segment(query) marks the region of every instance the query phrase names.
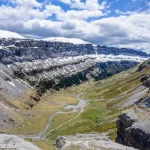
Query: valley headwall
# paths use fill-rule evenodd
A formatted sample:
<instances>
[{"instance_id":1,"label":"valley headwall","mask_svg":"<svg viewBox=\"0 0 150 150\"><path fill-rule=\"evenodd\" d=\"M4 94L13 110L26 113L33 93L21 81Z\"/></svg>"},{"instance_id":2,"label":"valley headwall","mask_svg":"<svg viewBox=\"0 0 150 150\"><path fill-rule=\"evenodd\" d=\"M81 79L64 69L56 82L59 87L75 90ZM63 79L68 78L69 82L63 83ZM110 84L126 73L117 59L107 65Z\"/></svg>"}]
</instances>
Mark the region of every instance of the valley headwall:
<instances>
[{"instance_id":1,"label":"valley headwall","mask_svg":"<svg viewBox=\"0 0 150 150\"><path fill-rule=\"evenodd\" d=\"M22 91L20 88L20 84L13 82L15 78L15 80L21 80L21 84L25 84L27 86L35 87L38 91L39 95L48 89L58 89L63 87L67 87L75 84L79 84L82 82L90 79L95 80L103 79L104 78L128 69L134 66L148 58L148 54L141 51L139 51L128 49L109 47L97 45L87 44L76 44L65 42L55 42L39 40L27 39L22 39L4 38L0 40L0 58L1 66L6 66L1 68L4 73L8 75L5 76L10 76L6 82L11 82L14 86ZM1 84L2 92L5 87ZM8 90L7 94L8 93L13 93ZM114 58L118 55L117 59Z\"/></svg>"}]
</instances>

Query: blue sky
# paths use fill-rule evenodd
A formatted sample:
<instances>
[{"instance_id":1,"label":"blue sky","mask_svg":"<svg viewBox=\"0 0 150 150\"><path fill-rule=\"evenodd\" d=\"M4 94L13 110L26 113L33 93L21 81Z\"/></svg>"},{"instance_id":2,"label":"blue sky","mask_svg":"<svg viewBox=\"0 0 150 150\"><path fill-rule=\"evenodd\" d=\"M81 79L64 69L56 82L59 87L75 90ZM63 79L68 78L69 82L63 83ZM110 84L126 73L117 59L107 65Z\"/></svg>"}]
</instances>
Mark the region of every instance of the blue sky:
<instances>
[{"instance_id":1,"label":"blue sky","mask_svg":"<svg viewBox=\"0 0 150 150\"><path fill-rule=\"evenodd\" d=\"M126 47L143 50L144 51L150 52L150 12L150 0L0 0L0 30L7 30L18 33L24 36L36 38L56 37L79 38L86 41L90 42L94 44L109 45L109 46Z\"/></svg>"}]
</instances>

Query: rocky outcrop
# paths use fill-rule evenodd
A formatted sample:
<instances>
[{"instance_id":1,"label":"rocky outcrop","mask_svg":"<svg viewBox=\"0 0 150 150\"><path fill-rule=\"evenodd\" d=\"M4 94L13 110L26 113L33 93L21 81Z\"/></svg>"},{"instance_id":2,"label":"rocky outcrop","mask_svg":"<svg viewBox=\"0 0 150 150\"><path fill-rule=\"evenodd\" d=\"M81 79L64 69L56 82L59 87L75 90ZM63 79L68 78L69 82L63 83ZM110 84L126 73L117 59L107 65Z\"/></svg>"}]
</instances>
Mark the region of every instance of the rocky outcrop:
<instances>
[{"instance_id":1,"label":"rocky outcrop","mask_svg":"<svg viewBox=\"0 0 150 150\"><path fill-rule=\"evenodd\" d=\"M140 80L144 86L148 87L149 89L150 87L150 76L149 71L148 73L144 73L146 74L142 76ZM144 69L147 70L150 68L150 59L149 59L143 63L138 67L138 71L140 72L144 70Z\"/></svg>"},{"instance_id":2,"label":"rocky outcrop","mask_svg":"<svg viewBox=\"0 0 150 150\"><path fill-rule=\"evenodd\" d=\"M139 72L145 69L145 68L149 68L150 66L150 59L147 60L138 67L138 70Z\"/></svg>"},{"instance_id":3,"label":"rocky outcrop","mask_svg":"<svg viewBox=\"0 0 150 150\"><path fill-rule=\"evenodd\" d=\"M96 134L78 134L74 136L63 136L57 137L56 142L56 147L57 147L63 150L77 149L88 150L94 149L105 150L103 149L110 150L134 150L134 148L129 147L121 145L122 144L115 143L115 142L110 140L109 138L104 135L94 133Z\"/></svg>"},{"instance_id":4,"label":"rocky outcrop","mask_svg":"<svg viewBox=\"0 0 150 150\"><path fill-rule=\"evenodd\" d=\"M145 75L141 77L141 81L143 85L149 88L150 88L150 74L146 75Z\"/></svg>"},{"instance_id":5,"label":"rocky outcrop","mask_svg":"<svg viewBox=\"0 0 150 150\"><path fill-rule=\"evenodd\" d=\"M23 150L40 150L40 149L31 143L24 140L14 135L0 134L0 149L8 149Z\"/></svg>"},{"instance_id":6,"label":"rocky outcrop","mask_svg":"<svg viewBox=\"0 0 150 150\"><path fill-rule=\"evenodd\" d=\"M117 137L116 141L120 143L129 146L133 146L131 147L137 148L141 150L149 150L150 148L150 119L149 115L150 115L149 111L144 109L138 109L136 106L135 110L132 110L122 113L119 117L117 121Z\"/></svg>"}]
</instances>

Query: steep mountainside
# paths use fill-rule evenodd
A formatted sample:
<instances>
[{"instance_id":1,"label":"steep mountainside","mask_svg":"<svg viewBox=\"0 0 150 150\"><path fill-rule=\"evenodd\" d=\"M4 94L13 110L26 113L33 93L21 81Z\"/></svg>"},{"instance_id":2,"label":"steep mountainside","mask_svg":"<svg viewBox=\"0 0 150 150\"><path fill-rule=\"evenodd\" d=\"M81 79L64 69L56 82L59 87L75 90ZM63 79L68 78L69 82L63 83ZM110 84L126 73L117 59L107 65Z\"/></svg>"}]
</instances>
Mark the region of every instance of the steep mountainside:
<instances>
[{"instance_id":1,"label":"steep mountainside","mask_svg":"<svg viewBox=\"0 0 150 150\"><path fill-rule=\"evenodd\" d=\"M125 145L130 146L137 148L141 150L149 150L150 148L150 106L150 96L148 91L147 95L146 95L137 101L135 102L136 106L132 109L128 111L123 112L119 117L117 121L117 136L116 141ZM149 84L150 78L150 71L149 73L150 65L150 60L147 61L138 67L138 71L141 72L145 72L145 74L141 77L141 81L143 85L149 88L150 88L150 82Z\"/></svg>"},{"instance_id":2,"label":"steep mountainside","mask_svg":"<svg viewBox=\"0 0 150 150\"><path fill-rule=\"evenodd\" d=\"M137 63L142 62L148 58L148 54L140 51L120 49L114 49L97 45L96 47L89 43L85 44L75 44L67 42L59 42L55 40L51 41L38 40L28 39L6 38L0 38L0 58L1 66L3 66L1 70L7 74L8 71L11 78L17 78L22 80L27 85L38 87L38 92L43 92L48 89L52 88L57 89L64 87L70 86L74 84L78 84L89 79L99 80L130 68L136 65ZM108 55L99 55L103 54L104 48ZM16 86L17 85L13 82L11 83ZM18 87L22 92L22 88ZM24 86L23 84L19 86ZM59 39L62 40L62 38ZM5 68L5 70L2 69Z\"/></svg>"}]
</instances>

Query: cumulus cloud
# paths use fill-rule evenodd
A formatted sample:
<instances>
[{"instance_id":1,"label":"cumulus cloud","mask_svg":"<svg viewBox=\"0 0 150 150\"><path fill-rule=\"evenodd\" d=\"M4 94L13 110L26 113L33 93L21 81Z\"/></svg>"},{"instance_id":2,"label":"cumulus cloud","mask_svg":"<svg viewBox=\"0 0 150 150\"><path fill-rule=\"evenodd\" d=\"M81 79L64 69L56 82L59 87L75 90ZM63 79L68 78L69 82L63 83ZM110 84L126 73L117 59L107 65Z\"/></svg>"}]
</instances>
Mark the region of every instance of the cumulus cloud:
<instances>
[{"instance_id":1,"label":"cumulus cloud","mask_svg":"<svg viewBox=\"0 0 150 150\"><path fill-rule=\"evenodd\" d=\"M67 4L71 4L71 1L69 0L61 0L59 1Z\"/></svg>"},{"instance_id":2,"label":"cumulus cloud","mask_svg":"<svg viewBox=\"0 0 150 150\"><path fill-rule=\"evenodd\" d=\"M63 22L61 26L63 28L61 29L72 30L76 28L76 27L74 23L70 22Z\"/></svg>"},{"instance_id":3,"label":"cumulus cloud","mask_svg":"<svg viewBox=\"0 0 150 150\"><path fill-rule=\"evenodd\" d=\"M135 13L137 12L128 11L124 12L119 10L115 10L116 13L120 15L130 15Z\"/></svg>"},{"instance_id":4,"label":"cumulus cloud","mask_svg":"<svg viewBox=\"0 0 150 150\"><path fill-rule=\"evenodd\" d=\"M104 15L105 14L101 12L103 11L97 10L92 10L94 11L86 10L71 10L69 11L68 11L64 13L59 13L57 16L58 19L61 20L69 20L73 18L76 19L80 19L80 20L84 19L93 18L99 17Z\"/></svg>"},{"instance_id":5,"label":"cumulus cloud","mask_svg":"<svg viewBox=\"0 0 150 150\"><path fill-rule=\"evenodd\" d=\"M40 7L41 5L41 3L40 3L35 0L6 0L10 3L9 4L11 3L18 6L30 7L34 7L32 6L36 7Z\"/></svg>"},{"instance_id":6,"label":"cumulus cloud","mask_svg":"<svg viewBox=\"0 0 150 150\"><path fill-rule=\"evenodd\" d=\"M71 7L74 8L80 9L95 10L102 10L106 8L108 8L109 4L107 6L107 2L106 1L102 1L100 4L98 0L86 0L84 4L84 2L81 2L81 0L72 0L70 4Z\"/></svg>"},{"instance_id":7,"label":"cumulus cloud","mask_svg":"<svg viewBox=\"0 0 150 150\"><path fill-rule=\"evenodd\" d=\"M17 32L23 35L33 37L38 37L42 38L47 37L57 36L77 38L96 44L107 45L111 46L128 47L143 50L148 52L150 45L150 11L146 10L141 12L135 11L122 11L117 9L113 11L118 15L113 17L114 16L109 15L113 9L109 9L113 1L110 4L109 1L102 1L100 4L98 0L87 0L84 2L80 0L58 0L70 7L70 9L65 10L62 6L51 3L47 3L39 2L35 0L8 0L10 5L0 5L0 29L11 30L9 31Z\"/></svg>"}]
</instances>

